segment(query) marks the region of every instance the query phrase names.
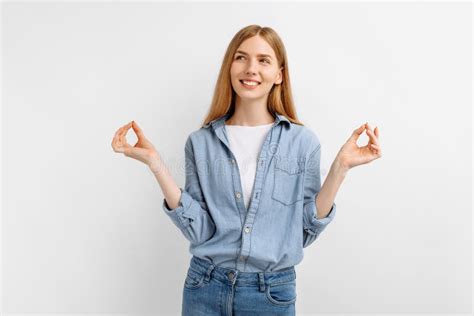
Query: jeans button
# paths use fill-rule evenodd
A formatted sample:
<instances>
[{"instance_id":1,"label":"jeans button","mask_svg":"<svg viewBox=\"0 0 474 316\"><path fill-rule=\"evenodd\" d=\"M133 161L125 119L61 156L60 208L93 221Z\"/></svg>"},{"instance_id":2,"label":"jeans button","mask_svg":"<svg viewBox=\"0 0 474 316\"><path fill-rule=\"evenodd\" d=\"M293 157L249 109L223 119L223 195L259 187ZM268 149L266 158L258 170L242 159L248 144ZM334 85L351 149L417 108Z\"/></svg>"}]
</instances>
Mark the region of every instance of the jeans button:
<instances>
[{"instance_id":1,"label":"jeans button","mask_svg":"<svg viewBox=\"0 0 474 316\"><path fill-rule=\"evenodd\" d=\"M233 280L234 276L234 271L233 273L232 271L228 273L228 278L231 282Z\"/></svg>"}]
</instances>

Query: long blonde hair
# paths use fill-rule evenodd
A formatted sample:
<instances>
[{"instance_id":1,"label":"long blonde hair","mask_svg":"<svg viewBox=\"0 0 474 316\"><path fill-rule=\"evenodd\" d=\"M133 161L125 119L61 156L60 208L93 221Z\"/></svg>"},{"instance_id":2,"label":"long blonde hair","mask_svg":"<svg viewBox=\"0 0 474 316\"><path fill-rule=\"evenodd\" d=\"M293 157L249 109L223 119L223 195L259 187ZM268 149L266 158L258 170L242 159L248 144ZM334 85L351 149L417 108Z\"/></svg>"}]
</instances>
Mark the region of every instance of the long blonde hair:
<instances>
[{"instance_id":1,"label":"long blonde hair","mask_svg":"<svg viewBox=\"0 0 474 316\"><path fill-rule=\"evenodd\" d=\"M273 49L280 67L283 67L282 72L283 77L282 83L273 85L268 98L267 107L270 113L275 112L285 116L294 124L305 125L297 119L291 89L286 51L282 41L276 32L271 27L262 27L258 25L249 25L236 33L227 48L221 67L215 88L210 109L202 125L204 126L213 120L220 117L229 111L232 115L235 110L235 103L236 95L231 83L230 71L234 54L243 41L256 35L261 36Z\"/></svg>"}]
</instances>

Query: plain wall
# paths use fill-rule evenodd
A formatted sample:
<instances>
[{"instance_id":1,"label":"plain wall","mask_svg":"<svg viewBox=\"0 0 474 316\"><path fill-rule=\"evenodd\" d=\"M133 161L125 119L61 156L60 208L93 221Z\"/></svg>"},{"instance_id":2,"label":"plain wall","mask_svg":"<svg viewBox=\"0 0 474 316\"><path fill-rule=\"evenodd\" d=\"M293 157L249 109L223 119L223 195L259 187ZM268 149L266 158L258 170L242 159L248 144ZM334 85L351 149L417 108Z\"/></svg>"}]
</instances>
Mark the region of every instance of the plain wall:
<instances>
[{"instance_id":1,"label":"plain wall","mask_svg":"<svg viewBox=\"0 0 474 316\"><path fill-rule=\"evenodd\" d=\"M233 35L244 26L255 24L273 27L281 36L287 48L291 81L299 118L320 137L322 145L322 173L323 181L336 154L355 128L365 122L379 127L383 158L350 170L336 197L337 216L313 245L305 249L305 257L297 269L297 314L346 313L467 313L471 312L472 282L471 73L471 4L467 3L220 3L2 3L2 137L2 300L4 313L116 313L172 315L180 314L183 282L189 262L188 242L162 210L163 195L156 179L143 163L114 152L110 144L117 128L135 119L164 158L180 187L184 185L184 144L188 134L199 128L209 107L224 52ZM130 129L127 140L133 145L137 139ZM368 142L365 133L358 142L362 146Z\"/></svg>"}]
</instances>

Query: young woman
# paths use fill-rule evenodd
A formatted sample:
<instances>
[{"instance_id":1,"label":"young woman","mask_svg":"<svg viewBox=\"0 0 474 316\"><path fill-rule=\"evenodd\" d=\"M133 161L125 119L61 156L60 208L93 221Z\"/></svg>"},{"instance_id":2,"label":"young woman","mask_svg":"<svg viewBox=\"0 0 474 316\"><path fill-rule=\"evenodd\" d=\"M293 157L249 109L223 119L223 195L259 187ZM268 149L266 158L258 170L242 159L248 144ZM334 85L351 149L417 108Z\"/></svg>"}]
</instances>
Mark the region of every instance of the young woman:
<instances>
[{"instance_id":1,"label":"young woman","mask_svg":"<svg viewBox=\"0 0 474 316\"><path fill-rule=\"evenodd\" d=\"M185 143L186 176L184 188L178 187L155 148L134 121L120 128L112 141L114 151L144 162L154 174L164 194L163 210L189 241L192 256L184 283L182 303L182 315L295 315L296 277L294 266L303 260L303 248L308 247L334 218L336 210L335 196L349 169L381 157L378 128L372 130L367 123L356 129L338 152L322 187L320 181L320 167L321 147L318 137L297 119L292 97L286 52L281 39L272 28L250 25L239 31L229 44L221 67L210 110L201 127L190 134ZM139 139L133 147L126 142L126 134L131 126ZM370 140L366 146L358 147L356 141L365 130Z\"/></svg>"}]
</instances>

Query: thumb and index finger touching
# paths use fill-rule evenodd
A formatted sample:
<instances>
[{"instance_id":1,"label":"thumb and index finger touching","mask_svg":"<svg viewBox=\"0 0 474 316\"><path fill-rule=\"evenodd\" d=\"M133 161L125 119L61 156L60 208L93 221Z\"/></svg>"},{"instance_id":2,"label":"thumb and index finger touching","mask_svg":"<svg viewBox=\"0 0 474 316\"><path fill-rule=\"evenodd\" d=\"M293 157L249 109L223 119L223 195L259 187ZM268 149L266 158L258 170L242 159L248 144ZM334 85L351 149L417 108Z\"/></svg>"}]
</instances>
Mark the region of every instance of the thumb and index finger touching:
<instances>
[{"instance_id":1,"label":"thumb and index finger touching","mask_svg":"<svg viewBox=\"0 0 474 316\"><path fill-rule=\"evenodd\" d=\"M351 140L355 142L356 142L365 129L367 123L363 124L356 129L355 129L351 135L348 140L350 141Z\"/></svg>"},{"instance_id":2,"label":"thumb and index finger touching","mask_svg":"<svg viewBox=\"0 0 474 316\"><path fill-rule=\"evenodd\" d=\"M364 131L367 127L368 132L369 131L368 135L371 140L375 142L375 138L374 140L371 134L373 133L376 137L378 141L379 133L378 127L374 127L376 128L372 131L374 132L371 131L368 122L366 122L356 129L354 130L352 134L349 138L349 140L357 141L360 136Z\"/></svg>"},{"instance_id":3,"label":"thumb and index finger touching","mask_svg":"<svg viewBox=\"0 0 474 316\"><path fill-rule=\"evenodd\" d=\"M145 138L145 136L142 130L135 121L132 121L122 127L122 132L121 130L120 136L123 138L127 133L130 128L132 128L139 140L143 138Z\"/></svg>"},{"instance_id":4,"label":"thumb and index finger touching","mask_svg":"<svg viewBox=\"0 0 474 316\"><path fill-rule=\"evenodd\" d=\"M139 139L145 139L144 133L134 120L132 121L128 123L119 128L115 133L112 142L112 147L114 148L120 145L124 146L126 143L125 136L130 128L131 126Z\"/></svg>"},{"instance_id":5,"label":"thumb and index finger touching","mask_svg":"<svg viewBox=\"0 0 474 316\"><path fill-rule=\"evenodd\" d=\"M132 127L138 138L138 139L145 138L146 138L142 130L135 121L132 121Z\"/></svg>"}]
</instances>

